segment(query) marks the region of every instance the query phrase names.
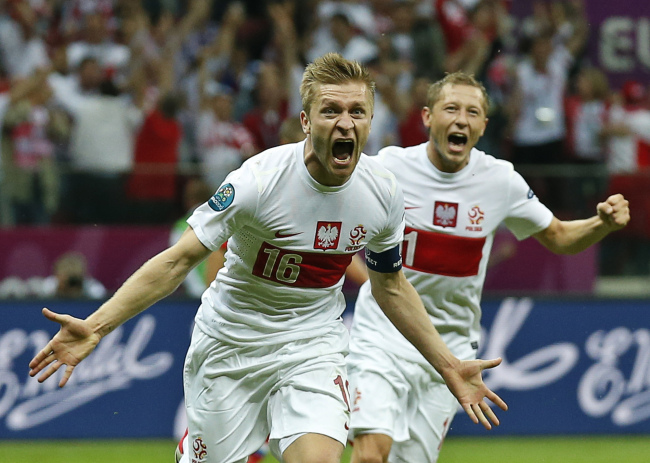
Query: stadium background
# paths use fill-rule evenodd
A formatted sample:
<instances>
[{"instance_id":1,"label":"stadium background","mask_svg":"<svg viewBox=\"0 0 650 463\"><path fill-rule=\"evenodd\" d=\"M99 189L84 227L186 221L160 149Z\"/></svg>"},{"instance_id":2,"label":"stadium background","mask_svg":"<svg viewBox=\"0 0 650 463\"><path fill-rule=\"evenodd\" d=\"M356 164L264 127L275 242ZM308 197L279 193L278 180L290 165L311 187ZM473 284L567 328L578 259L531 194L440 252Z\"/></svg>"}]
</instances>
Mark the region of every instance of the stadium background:
<instances>
[{"instance_id":1,"label":"stadium background","mask_svg":"<svg viewBox=\"0 0 650 463\"><path fill-rule=\"evenodd\" d=\"M631 202L632 213L638 228L612 237L577 257L550 256L534 242L513 243L507 234L499 233L494 249L510 249L507 258L491 267L486 285L483 356L503 355L507 363L485 379L512 406L510 412L501 414L503 426L487 434L459 414L453 425L440 462L464 461L473 457L499 462L647 461L650 427L650 360L649 271L650 209L642 202ZM174 441L183 429L181 367L197 302L180 293L126 324L76 372L75 382L58 392L53 381L40 386L28 379L26 365L34 352L55 331L40 315L41 306L82 316L95 308L98 302L21 298L14 293L0 304L0 462L171 461ZM48 275L56 257L68 250L81 251L88 259L89 271L111 291L152 254L166 247L170 225L87 225L53 223L46 227L6 226L0 229L0 282L12 277L24 280ZM648 84L650 61L650 12L647 4L624 0L611 4L587 2L590 35L585 52L593 64L605 71L615 90L630 78ZM511 14L521 18L531 13L531 0L511 3ZM626 253L616 271L607 268L608 255ZM650 182L642 182L639 197L650 196ZM354 300L356 287L345 285L350 307Z\"/></svg>"}]
</instances>

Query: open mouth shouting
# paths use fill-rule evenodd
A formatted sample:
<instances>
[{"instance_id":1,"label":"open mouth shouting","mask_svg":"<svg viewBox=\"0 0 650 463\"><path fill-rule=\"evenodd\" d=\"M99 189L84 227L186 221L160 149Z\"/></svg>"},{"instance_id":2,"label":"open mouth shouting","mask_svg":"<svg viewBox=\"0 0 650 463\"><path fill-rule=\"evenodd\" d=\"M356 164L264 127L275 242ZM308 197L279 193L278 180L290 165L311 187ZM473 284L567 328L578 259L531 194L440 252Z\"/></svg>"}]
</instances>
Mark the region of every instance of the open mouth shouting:
<instances>
[{"instance_id":1,"label":"open mouth shouting","mask_svg":"<svg viewBox=\"0 0 650 463\"><path fill-rule=\"evenodd\" d=\"M462 152L467 144L468 139L467 135L460 133L451 133L447 138L449 151L453 153L458 153Z\"/></svg>"},{"instance_id":2,"label":"open mouth shouting","mask_svg":"<svg viewBox=\"0 0 650 463\"><path fill-rule=\"evenodd\" d=\"M338 165L348 165L352 161L355 147L354 141L349 139L341 139L334 142L332 146L332 151L334 162Z\"/></svg>"}]
</instances>

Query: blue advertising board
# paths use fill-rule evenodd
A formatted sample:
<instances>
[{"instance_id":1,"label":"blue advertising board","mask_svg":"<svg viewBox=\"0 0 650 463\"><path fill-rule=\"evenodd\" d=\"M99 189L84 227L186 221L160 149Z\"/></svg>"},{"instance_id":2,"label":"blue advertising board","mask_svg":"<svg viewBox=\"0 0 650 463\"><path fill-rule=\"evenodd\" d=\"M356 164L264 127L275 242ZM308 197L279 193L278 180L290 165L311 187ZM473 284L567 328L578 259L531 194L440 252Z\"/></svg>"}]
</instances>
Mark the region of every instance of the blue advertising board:
<instances>
[{"instance_id":1,"label":"blue advertising board","mask_svg":"<svg viewBox=\"0 0 650 463\"><path fill-rule=\"evenodd\" d=\"M482 358L503 357L502 365L485 373L485 382L509 404L511 410L497 413L503 423L490 434L613 434L650 432L650 300L550 299L508 298L484 301L483 340L479 353ZM104 339L96 350L75 371L68 385L60 390L57 377L40 384L28 375L28 362L59 328L41 315L41 307L85 318L98 306L92 302L42 301L4 301L0 305L0 439L151 437L173 437L184 429L185 423L182 402L182 366L198 301L167 299L127 322ZM486 435L483 428L474 424L460 412L452 424L450 435Z\"/></svg>"},{"instance_id":2,"label":"blue advertising board","mask_svg":"<svg viewBox=\"0 0 650 463\"><path fill-rule=\"evenodd\" d=\"M483 340L479 352L481 358L503 357L502 365L484 373L485 383L509 404L508 412L497 411L502 425L492 430L497 434L597 434L650 433L650 300L549 299L508 298L483 303ZM452 425L450 435L484 435L484 430L459 413Z\"/></svg>"},{"instance_id":3,"label":"blue advertising board","mask_svg":"<svg viewBox=\"0 0 650 463\"><path fill-rule=\"evenodd\" d=\"M0 439L13 438L57 438L170 437L175 434L173 425L182 411L182 372L185 353L189 344L191 326L199 302L166 300L130 320L103 339L95 351L76 368L68 384L63 388L58 388L58 380L63 368L53 377L42 383L28 376L30 359L45 346L58 329L58 325L44 318L40 309L45 306L54 311L84 318L98 307L95 302L43 301L30 302L6 301L0 304L2 320L0 327Z\"/></svg>"}]
</instances>

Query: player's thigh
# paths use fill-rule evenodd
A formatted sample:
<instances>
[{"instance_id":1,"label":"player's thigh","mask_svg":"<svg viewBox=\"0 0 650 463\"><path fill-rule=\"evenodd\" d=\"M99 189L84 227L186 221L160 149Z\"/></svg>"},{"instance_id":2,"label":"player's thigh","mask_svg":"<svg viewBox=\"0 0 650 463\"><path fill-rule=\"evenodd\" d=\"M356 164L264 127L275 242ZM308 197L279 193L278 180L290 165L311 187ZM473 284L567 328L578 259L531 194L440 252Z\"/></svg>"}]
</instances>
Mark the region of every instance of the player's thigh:
<instances>
[{"instance_id":1,"label":"player's thigh","mask_svg":"<svg viewBox=\"0 0 650 463\"><path fill-rule=\"evenodd\" d=\"M448 389L444 383L432 382L414 390L410 408L407 413L410 417L409 422L409 440L393 443L389 460L392 463L414 462L433 463L437 461L443 442L458 408L458 402Z\"/></svg>"},{"instance_id":2,"label":"player's thigh","mask_svg":"<svg viewBox=\"0 0 650 463\"><path fill-rule=\"evenodd\" d=\"M188 423L188 449L191 456L202 463L226 463L244 461L264 443L269 431L267 411L268 400L277 380L276 376L260 370L259 366L273 357L262 349L255 351L239 350L219 342L195 329L191 345L185 362L184 377L185 400Z\"/></svg>"},{"instance_id":3,"label":"player's thigh","mask_svg":"<svg viewBox=\"0 0 650 463\"><path fill-rule=\"evenodd\" d=\"M403 374L394 358L378 350L368 350L366 355L348 355L348 371L353 399L351 418L351 431L352 437L362 434L382 434L390 437L395 440L408 439L408 422L405 412L407 408L411 386Z\"/></svg>"},{"instance_id":4,"label":"player's thigh","mask_svg":"<svg viewBox=\"0 0 650 463\"><path fill-rule=\"evenodd\" d=\"M342 353L334 353L305 359L300 363L289 365L280 373L281 381L280 387L272 394L269 404L269 410L271 427L269 447L276 458L281 455L291 446L306 434L316 434L325 436L341 445L333 446L341 449L346 445L349 426L349 406L348 383L344 357Z\"/></svg>"}]
</instances>

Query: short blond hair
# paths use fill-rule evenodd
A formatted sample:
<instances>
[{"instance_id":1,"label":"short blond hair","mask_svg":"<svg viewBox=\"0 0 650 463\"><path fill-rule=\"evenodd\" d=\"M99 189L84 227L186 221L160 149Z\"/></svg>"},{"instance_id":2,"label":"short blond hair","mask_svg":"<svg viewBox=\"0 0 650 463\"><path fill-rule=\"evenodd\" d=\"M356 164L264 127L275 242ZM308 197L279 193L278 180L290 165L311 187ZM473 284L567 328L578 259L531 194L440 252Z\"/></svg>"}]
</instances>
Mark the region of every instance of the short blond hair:
<instances>
[{"instance_id":1,"label":"short blond hair","mask_svg":"<svg viewBox=\"0 0 650 463\"><path fill-rule=\"evenodd\" d=\"M486 88L472 75L459 71L451 73L447 74L444 78L437 81L430 86L427 93L427 106L431 109L440 98L441 92L444 86L448 84L453 85L464 85L478 88L482 93L484 100L482 105L486 115L488 113L489 99Z\"/></svg>"},{"instance_id":2,"label":"short blond hair","mask_svg":"<svg viewBox=\"0 0 650 463\"><path fill-rule=\"evenodd\" d=\"M371 95L371 111L374 106L375 83L372 79L368 70L362 65L355 61L345 59L339 53L328 53L315 60L306 67L302 80L300 88L300 92L303 110L309 115L318 90L321 85L332 84L337 85L349 82L359 82L365 84Z\"/></svg>"}]
</instances>

